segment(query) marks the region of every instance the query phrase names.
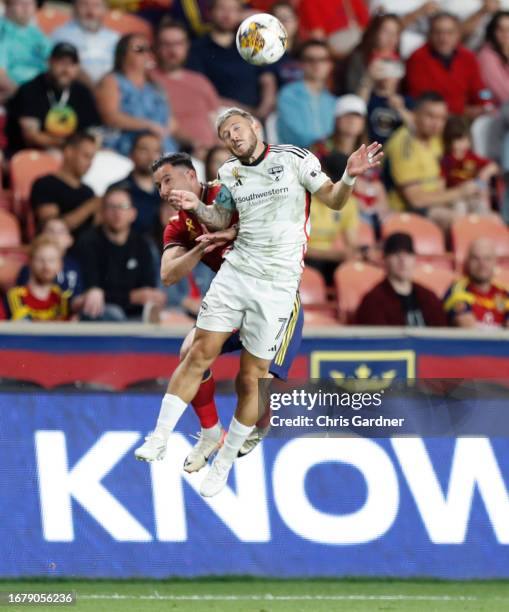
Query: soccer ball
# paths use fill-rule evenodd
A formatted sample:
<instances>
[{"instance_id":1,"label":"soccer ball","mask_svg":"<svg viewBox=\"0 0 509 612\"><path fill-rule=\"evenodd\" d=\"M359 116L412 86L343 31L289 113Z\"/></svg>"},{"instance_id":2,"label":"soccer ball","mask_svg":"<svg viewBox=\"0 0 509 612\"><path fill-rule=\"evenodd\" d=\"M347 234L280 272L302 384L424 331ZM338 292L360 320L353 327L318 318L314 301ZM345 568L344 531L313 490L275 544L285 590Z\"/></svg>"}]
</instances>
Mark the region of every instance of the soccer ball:
<instances>
[{"instance_id":1,"label":"soccer ball","mask_svg":"<svg viewBox=\"0 0 509 612\"><path fill-rule=\"evenodd\" d=\"M238 29L236 37L236 42L238 51L242 58L247 62L254 65L264 65L271 64L279 60L283 55L287 47L288 36L284 27L276 17L265 13L261 13L250 16L242 22Z\"/></svg>"}]
</instances>

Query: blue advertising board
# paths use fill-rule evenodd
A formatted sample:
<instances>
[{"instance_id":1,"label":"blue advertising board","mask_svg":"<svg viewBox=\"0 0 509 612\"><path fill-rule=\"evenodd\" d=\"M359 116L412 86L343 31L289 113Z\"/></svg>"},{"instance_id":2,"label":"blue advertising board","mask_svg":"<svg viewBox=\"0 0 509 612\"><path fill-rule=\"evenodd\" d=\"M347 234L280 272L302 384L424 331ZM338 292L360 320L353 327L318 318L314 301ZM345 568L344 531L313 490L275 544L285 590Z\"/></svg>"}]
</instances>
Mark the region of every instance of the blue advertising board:
<instances>
[{"instance_id":1,"label":"blue advertising board","mask_svg":"<svg viewBox=\"0 0 509 612\"><path fill-rule=\"evenodd\" d=\"M509 439L480 437L450 438L401 437L384 439L299 437L284 439L267 438L252 454L237 462L226 489L215 498L203 499L197 493L204 473L184 474L181 465L193 442L190 436L199 426L189 410L172 436L165 461L150 465L134 461L133 452L153 426L161 398L143 394L101 394L1 393L0 398L0 481L3 501L0 506L0 576L154 577L250 574L258 576L430 576L451 579L482 578L509 578ZM218 398L223 422L228 423L235 402L231 396Z\"/></svg>"}]
</instances>

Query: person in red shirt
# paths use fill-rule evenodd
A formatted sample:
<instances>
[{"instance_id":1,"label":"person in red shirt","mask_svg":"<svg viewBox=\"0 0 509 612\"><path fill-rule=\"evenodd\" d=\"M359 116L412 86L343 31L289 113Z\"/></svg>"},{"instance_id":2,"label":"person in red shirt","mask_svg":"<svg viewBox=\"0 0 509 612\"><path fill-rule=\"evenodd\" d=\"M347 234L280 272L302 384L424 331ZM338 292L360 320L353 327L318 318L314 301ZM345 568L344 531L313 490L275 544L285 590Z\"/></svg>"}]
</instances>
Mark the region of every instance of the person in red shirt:
<instances>
[{"instance_id":1,"label":"person in red shirt","mask_svg":"<svg viewBox=\"0 0 509 612\"><path fill-rule=\"evenodd\" d=\"M509 292L493 280L497 261L494 245L489 239L480 237L471 243L465 265L466 276L453 284L444 297L444 309L451 324L460 327L470 328L475 327L509 327Z\"/></svg>"},{"instance_id":2,"label":"person in red shirt","mask_svg":"<svg viewBox=\"0 0 509 612\"><path fill-rule=\"evenodd\" d=\"M360 40L363 31L370 21L369 11L364 0L300 0L297 9L303 37L316 38L321 39L326 37L334 56L339 57L344 56L352 50Z\"/></svg>"},{"instance_id":3,"label":"person in red shirt","mask_svg":"<svg viewBox=\"0 0 509 612\"><path fill-rule=\"evenodd\" d=\"M472 149L469 122L465 117L452 116L448 120L445 127L443 136L444 146L444 155L441 161L441 169L447 188L454 188L468 181L475 180L480 188L480 192L469 204L467 212L482 214L490 213L491 208L489 186L490 180L499 173L499 166L490 159L479 156Z\"/></svg>"},{"instance_id":4,"label":"person in red shirt","mask_svg":"<svg viewBox=\"0 0 509 612\"><path fill-rule=\"evenodd\" d=\"M461 33L459 20L449 13L440 13L431 18L428 42L413 53L407 61L406 81L407 93L415 99L428 91L436 91L444 97L451 113L458 115L465 114L472 119L491 108L491 93L486 88L481 76L479 64L475 54L460 44Z\"/></svg>"},{"instance_id":5,"label":"person in red shirt","mask_svg":"<svg viewBox=\"0 0 509 612\"><path fill-rule=\"evenodd\" d=\"M62 290L55 280L56 276L62 270L62 253L59 246L51 238L41 235L32 242L30 257L30 272L29 279L26 285L12 287L7 293L7 306L9 318L13 320L48 321L61 321L70 319L70 304L71 292Z\"/></svg>"},{"instance_id":6,"label":"person in red shirt","mask_svg":"<svg viewBox=\"0 0 509 612\"><path fill-rule=\"evenodd\" d=\"M356 313L356 323L360 325L401 326L421 327L428 326L446 326L446 320L440 300L434 293L421 285L412 281L415 267L415 254L412 237L408 234L399 232L390 235L386 240L384 246L384 259L387 272L387 277L365 295Z\"/></svg>"},{"instance_id":7,"label":"person in red shirt","mask_svg":"<svg viewBox=\"0 0 509 612\"><path fill-rule=\"evenodd\" d=\"M230 228L222 232L209 233L192 212L181 210L169 220L163 235L163 254L161 262L161 279L165 285L170 285L189 275L200 260L215 272L219 271L226 250L230 248L236 236L237 215L233 216ZM184 462L184 470L188 472L198 471L205 465L209 457L221 447L225 433L221 425L214 399L215 381L209 369L204 375L199 390L191 402L200 422L201 432L197 443ZM217 181L205 184L199 182L190 156L184 153L163 156L152 165L155 184L162 196L170 189L179 189L194 192L206 205L220 200L224 187ZM269 371L270 375L285 380L300 344L303 324L303 310L298 295L285 334L285 341L271 364ZM257 422L255 428L239 451L239 457L252 451L268 432L271 412L269 408ZM223 346L223 353L233 352L242 348L238 333L233 333ZM190 348L194 335L194 328L183 341L180 354L182 360Z\"/></svg>"}]
</instances>

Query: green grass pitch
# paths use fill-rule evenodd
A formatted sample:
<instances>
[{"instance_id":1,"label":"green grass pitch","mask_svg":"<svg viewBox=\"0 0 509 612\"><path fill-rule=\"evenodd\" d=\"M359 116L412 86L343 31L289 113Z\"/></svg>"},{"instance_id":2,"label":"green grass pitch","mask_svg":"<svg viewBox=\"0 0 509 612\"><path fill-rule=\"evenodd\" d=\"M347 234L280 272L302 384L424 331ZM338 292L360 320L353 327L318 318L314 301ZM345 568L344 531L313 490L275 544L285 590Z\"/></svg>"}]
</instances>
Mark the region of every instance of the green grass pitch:
<instances>
[{"instance_id":1,"label":"green grass pitch","mask_svg":"<svg viewBox=\"0 0 509 612\"><path fill-rule=\"evenodd\" d=\"M225 579L160 581L139 580L127 581L88 581L0 582L0 592L55 592L72 590L77 592L77 606L20 605L0 605L0 609L62 610L100 612L160 612L164 611L201 612L323 612L340 611L359 612L363 611L446 612L500 612L509 610L509 581L458 582L379 580L286 580Z\"/></svg>"}]
</instances>

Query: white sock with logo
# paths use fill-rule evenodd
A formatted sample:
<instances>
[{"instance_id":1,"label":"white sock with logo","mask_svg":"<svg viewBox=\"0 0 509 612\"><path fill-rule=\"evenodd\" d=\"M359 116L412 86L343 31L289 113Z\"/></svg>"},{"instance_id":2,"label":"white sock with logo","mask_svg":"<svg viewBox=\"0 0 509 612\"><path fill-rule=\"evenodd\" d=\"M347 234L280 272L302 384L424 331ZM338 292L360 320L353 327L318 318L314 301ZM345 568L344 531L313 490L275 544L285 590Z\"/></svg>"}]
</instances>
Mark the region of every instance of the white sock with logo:
<instances>
[{"instance_id":1,"label":"white sock with logo","mask_svg":"<svg viewBox=\"0 0 509 612\"><path fill-rule=\"evenodd\" d=\"M154 433L167 440L171 432L173 431L188 405L187 403L179 397L168 393L163 396L159 415Z\"/></svg>"},{"instance_id":2,"label":"white sock with logo","mask_svg":"<svg viewBox=\"0 0 509 612\"><path fill-rule=\"evenodd\" d=\"M242 424L234 417L233 417L222 447L218 453L217 458L218 459L231 464L233 463L237 456L238 452L251 432L254 428L254 426L247 426Z\"/></svg>"},{"instance_id":3,"label":"white sock with logo","mask_svg":"<svg viewBox=\"0 0 509 612\"><path fill-rule=\"evenodd\" d=\"M222 427L220 422L218 421L215 425L209 428L201 428L201 432L203 436L217 441L221 438L222 432Z\"/></svg>"}]
</instances>

